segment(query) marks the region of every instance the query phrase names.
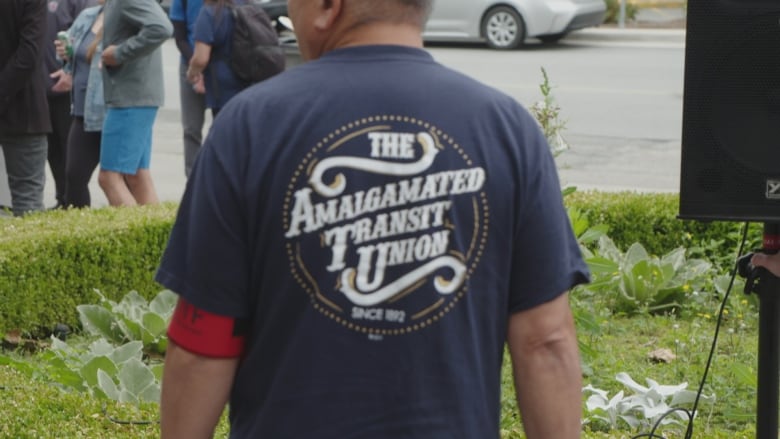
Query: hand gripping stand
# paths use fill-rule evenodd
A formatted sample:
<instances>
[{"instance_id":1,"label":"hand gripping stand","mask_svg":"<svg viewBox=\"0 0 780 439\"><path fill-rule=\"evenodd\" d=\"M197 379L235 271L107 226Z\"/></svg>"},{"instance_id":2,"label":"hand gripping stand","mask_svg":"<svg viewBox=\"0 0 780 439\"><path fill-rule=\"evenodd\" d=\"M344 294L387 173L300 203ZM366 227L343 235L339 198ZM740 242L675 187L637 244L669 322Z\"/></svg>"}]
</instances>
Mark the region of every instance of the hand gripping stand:
<instances>
[{"instance_id":1,"label":"hand gripping stand","mask_svg":"<svg viewBox=\"0 0 780 439\"><path fill-rule=\"evenodd\" d=\"M756 439L778 439L778 399L780 392L780 279L761 267L754 267L750 262L751 254L740 257L738 266L740 275L746 278L745 294L756 293L759 298L758 373L756 435ZM765 223L764 227L763 246L762 253L777 253L780 248L780 223Z\"/></svg>"}]
</instances>

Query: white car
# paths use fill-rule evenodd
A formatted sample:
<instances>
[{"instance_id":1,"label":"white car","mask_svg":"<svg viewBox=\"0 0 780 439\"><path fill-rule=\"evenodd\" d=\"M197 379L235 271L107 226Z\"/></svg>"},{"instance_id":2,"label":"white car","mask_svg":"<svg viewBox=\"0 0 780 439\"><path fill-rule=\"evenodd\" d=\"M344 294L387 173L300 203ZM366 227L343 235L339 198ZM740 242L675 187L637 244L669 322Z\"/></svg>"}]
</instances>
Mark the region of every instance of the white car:
<instances>
[{"instance_id":1,"label":"white car","mask_svg":"<svg viewBox=\"0 0 780 439\"><path fill-rule=\"evenodd\" d=\"M556 42L572 31L587 27L598 26L604 21L606 5L604 0L436 0L423 35L425 41L484 41L491 47L497 49L514 49L523 44L526 38L536 38L547 43Z\"/></svg>"}]
</instances>

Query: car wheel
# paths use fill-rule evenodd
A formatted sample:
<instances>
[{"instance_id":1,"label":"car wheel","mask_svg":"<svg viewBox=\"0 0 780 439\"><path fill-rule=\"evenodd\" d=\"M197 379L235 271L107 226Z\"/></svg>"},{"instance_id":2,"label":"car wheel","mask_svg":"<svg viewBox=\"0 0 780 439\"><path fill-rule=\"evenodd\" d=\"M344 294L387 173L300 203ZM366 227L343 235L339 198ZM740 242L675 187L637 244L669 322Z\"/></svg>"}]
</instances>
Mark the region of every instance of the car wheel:
<instances>
[{"instance_id":1,"label":"car wheel","mask_svg":"<svg viewBox=\"0 0 780 439\"><path fill-rule=\"evenodd\" d=\"M564 33L553 34L540 36L538 38L540 41L546 44L550 44L559 42L559 41L567 35L568 34L564 32Z\"/></svg>"},{"instance_id":2,"label":"car wheel","mask_svg":"<svg viewBox=\"0 0 780 439\"><path fill-rule=\"evenodd\" d=\"M522 18L514 9L504 6L500 6L490 10L485 16L482 23L482 32L487 43L491 48L508 50L517 48L523 43L525 36L525 27Z\"/></svg>"}]
</instances>

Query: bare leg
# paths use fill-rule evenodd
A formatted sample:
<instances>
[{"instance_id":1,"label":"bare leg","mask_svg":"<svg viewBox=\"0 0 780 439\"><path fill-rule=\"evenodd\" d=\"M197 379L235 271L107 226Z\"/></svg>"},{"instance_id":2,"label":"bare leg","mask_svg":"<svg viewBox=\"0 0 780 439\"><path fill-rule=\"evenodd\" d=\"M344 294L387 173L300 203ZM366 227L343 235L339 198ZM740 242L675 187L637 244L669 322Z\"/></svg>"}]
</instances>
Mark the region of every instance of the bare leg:
<instances>
[{"instance_id":1,"label":"bare leg","mask_svg":"<svg viewBox=\"0 0 780 439\"><path fill-rule=\"evenodd\" d=\"M159 203L159 201L150 171L147 169L138 169L136 175L125 175L125 178L127 185L135 200L139 205L155 204Z\"/></svg>"},{"instance_id":2,"label":"bare leg","mask_svg":"<svg viewBox=\"0 0 780 439\"><path fill-rule=\"evenodd\" d=\"M112 171L108 171L101 169L98 176L98 180L99 184L111 206L134 206L138 204L135 199L128 186L123 175L117 172Z\"/></svg>"}]
</instances>

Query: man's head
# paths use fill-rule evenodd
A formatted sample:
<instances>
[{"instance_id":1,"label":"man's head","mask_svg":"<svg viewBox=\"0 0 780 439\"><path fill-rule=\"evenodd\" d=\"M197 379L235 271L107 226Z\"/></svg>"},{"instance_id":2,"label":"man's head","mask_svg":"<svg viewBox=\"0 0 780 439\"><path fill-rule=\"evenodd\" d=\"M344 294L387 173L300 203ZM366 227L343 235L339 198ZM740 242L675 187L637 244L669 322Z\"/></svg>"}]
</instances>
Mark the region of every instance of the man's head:
<instances>
[{"instance_id":1,"label":"man's head","mask_svg":"<svg viewBox=\"0 0 780 439\"><path fill-rule=\"evenodd\" d=\"M371 44L389 44L422 46L421 34L434 0L287 0L290 17L293 23L301 52L305 59L314 59L331 50L342 47Z\"/></svg>"}]
</instances>

